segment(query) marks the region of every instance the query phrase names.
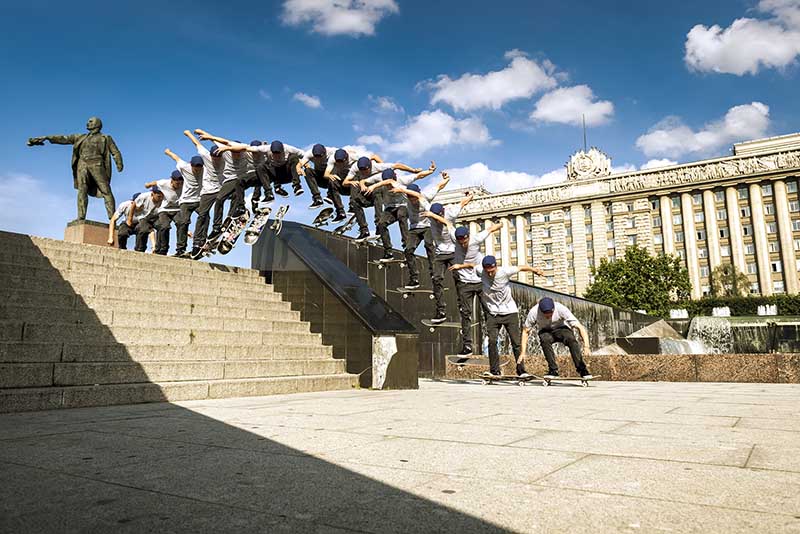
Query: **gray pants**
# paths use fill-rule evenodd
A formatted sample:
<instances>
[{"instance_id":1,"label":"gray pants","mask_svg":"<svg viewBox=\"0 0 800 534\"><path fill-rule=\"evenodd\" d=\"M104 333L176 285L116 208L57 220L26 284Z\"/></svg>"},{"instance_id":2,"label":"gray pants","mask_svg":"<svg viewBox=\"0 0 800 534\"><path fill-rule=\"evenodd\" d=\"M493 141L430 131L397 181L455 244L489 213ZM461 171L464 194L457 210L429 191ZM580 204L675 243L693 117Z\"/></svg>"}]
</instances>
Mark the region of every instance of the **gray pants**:
<instances>
[{"instance_id":1,"label":"gray pants","mask_svg":"<svg viewBox=\"0 0 800 534\"><path fill-rule=\"evenodd\" d=\"M482 310L481 302L482 282L466 283L462 282L459 289L462 332L462 342L463 348L469 350L473 348L472 329L473 303L477 297L478 304L477 309ZM480 323L480 317L481 311L478 312L479 318L478 323Z\"/></svg>"},{"instance_id":2,"label":"gray pants","mask_svg":"<svg viewBox=\"0 0 800 534\"><path fill-rule=\"evenodd\" d=\"M409 230L404 253L409 273L409 278L410 282L419 282L419 271L416 264L415 257L415 252L420 242L424 241L424 247L428 263L429 273L433 279L433 262L435 257L434 246L430 228L415 228Z\"/></svg>"},{"instance_id":3,"label":"gray pants","mask_svg":"<svg viewBox=\"0 0 800 534\"><path fill-rule=\"evenodd\" d=\"M193 243L193 249L199 249L207 240L210 212L216 201L217 193L211 193L202 195L197 210L198 217L196 222ZM214 227L222 228L222 209L215 209L214 213L213 222Z\"/></svg>"},{"instance_id":4,"label":"gray pants","mask_svg":"<svg viewBox=\"0 0 800 534\"><path fill-rule=\"evenodd\" d=\"M445 314L446 310L446 305L444 299L444 279L445 273L450 266L454 264L454 252L447 254L437 254L434 259L433 266L433 274L432 278L433 292L436 303L436 315ZM461 298L459 293L460 283L457 277L453 275L455 285L458 304L460 310L462 307Z\"/></svg>"},{"instance_id":5,"label":"gray pants","mask_svg":"<svg viewBox=\"0 0 800 534\"><path fill-rule=\"evenodd\" d=\"M153 215L145 219L140 220L136 228L136 241L135 250L139 252L146 252L147 244L150 233L153 229L156 219L156 215Z\"/></svg>"},{"instance_id":6,"label":"gray pants","mask_svg":"<svg viewBox=\"0 0 800 534\"><path fill-rule=\"evenodd\" d=\"M166 211L158 214L158 216L155 224L156 232L156 243L154 251L155 254L166 255L169 249L170 231L172 222L176 221L180 215L180 211Z\"/></svg>"},{"instance_id":7,"label":"gray pants","mask_svg":"<svg viewBox=\"0 0 800 534\"><path fill-rule=\"evenodd\" d=\"M490 369L492 373L500 373L500 364L497 343L501 326L504 326L510 338L515 360L518 360L521 353L521 340L520 331L519 316L517 312L509 314L501 315L495 315L489 314L486 321L489 348Z\"/></svg>"},{"instance_id":8,"label":"gray pants","mask_svg":"<svg viewBox=\"0 0 800 534\"><path fill-rule=\"evenodd\" d=\"M380 236L382 241L385 254L391 254L391 242L388 227L392 224L396 222L398 223L401 235L402 246L405 250L408 240L408 215L406 206L390 206L385 208L377 225L377 232Z\"/></svg>"},{"instance_id":9,"label":"gray pants","mask_svg":"<svg viewBox=\"0 0 800 534\"><path fill-rule=\"evenodd\" d=\"M180 215L174 219L176 227L176 237L177 241L176 246L176 255L186 251L188 239L188 230L191 220L192 213L197 211L200 205L200 202L191 202L180 205Z\"/></svg>"}]
</instances>

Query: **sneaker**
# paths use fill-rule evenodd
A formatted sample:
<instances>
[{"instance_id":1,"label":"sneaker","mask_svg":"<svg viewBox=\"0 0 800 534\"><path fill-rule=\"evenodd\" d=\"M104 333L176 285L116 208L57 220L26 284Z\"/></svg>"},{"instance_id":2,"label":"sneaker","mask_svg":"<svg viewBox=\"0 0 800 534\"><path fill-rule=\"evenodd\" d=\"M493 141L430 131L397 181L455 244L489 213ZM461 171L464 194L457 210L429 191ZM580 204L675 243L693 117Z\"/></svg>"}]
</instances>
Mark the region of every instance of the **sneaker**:
<instances>
[{"instance_id":1,"label":"sneaker","mask_svg":"<svg viewBox=\"0 0 800 534\"><path fill-rule=\"evenodd\" d=\"M295 196L299 196L303 194L304 192L304 188L303 190L302 186L298 186L293 188L294 190L294 194Z\"/></svg>"},{"instance_id":2,"label":"sneaker","mask_svg":"<svg viewBox=\"0 0 800 534\"><path fill-rule=\"evenodd\" d=\"M263 203L267 204L272 202L275 200L274 195L268 195L270 196L266 196L260 201Z\"/></svg>"},{"instance_id":3,"label":"sneaker","mask_svg":"<svg viewBox=\"0 0 800 534\"><path fill-rule=\"evenodd\" d=\"M309 208L315 209L320 207L324 205L324 204L321 199L314 199L310 205L309 204Z\"/></svg>"},{"instance_id":4,"label":"sneaker","mask_svg":"<svg viewBox=\"0 0 800 534\"><path fill-rule=\"evenodd\" d=\"M274 193L283 197L288 197L288 192L284 189L281 187L276 187L274 191Z\"/></svg>"},{"instance_id":5,"label":"sneaker","mask_svg":"<svg viewBox=\"0 0 800 534\"><path fill-rule=\"evenodd\" d=\"M181 258L185 257L188 255L186 251L184 250L176 250L172 257Z\"/></svg>"},{"instance_id":6,"label":"sneaker","mask_svg":"<svg viewBox=\"0 0 800 534\"><path fill-rule=\"evenodd\" d=\"M348 218L346 214L342 212L340 213L339 213L331 220L334 222L339 222L344 220Z\"/></svg>"},{"instance_id":7,"label":"sneaker","mask_svg":"<svg viewBox=\"0 0 800 534\"><path fill-rule=\"evenodd\" d=\"M461 351L457 354L460 356L471 356L473 352L472 348L470 347L465 347L461 349Z\"/></svg>"},{"instance_id":8,"label":"sneaker","mask_svg":"<svg viewBox=\"0 0 800 534\"><path fill-rule=\"evenodd\" d=\"M395 259L393 255L390 253L385 253L383 257L381 259L377 260L382 263L393 261Z\"/></svg>"},{"instance_id":9,"label":"sneaker","mask_svg":"<svg viewBox=\"0 0 800 534\"><path fill-rule=\"evenodd\" d=\"M559 378L559 374L556 372L554 373L548 373L543 376L543 378L548 379L555 379Z\"/></svg>"},{"instance_id":10,"label":"sneaker","mask_svg":"<svg viewBox=\"0 0 800 534\"><path fill-rule=\"evenodd\" d=\"M486 377L498 377L502 376L502 372L495 370L491 370L493 371L486 371L481 374L481 376Z\"/></svg>"},{"instance_id":11,"label":"sneaker","mask_svg":"<svg viewBox=\"0 0 800 534\"><path fill-rule=\"evenodd\" d=\"M362 232L357 236L356 240L365 240L369 238L370 237L370 233L368 231L366 232Z\"/></svg>"},{"instance_id":12,"label":"sneaker","mask_svg":"<svg viewBox=\"0 0 800 534\"><path fill-rule=\"evenodd\" d=\"M323 198L323 201L331 205L333 205L333 200L326 196L326 197Z\"/></svg>"},{"instance_id":13,"label":"sneaker","mask_svg":"<svg viewBox=\"0 0 800 534\"><path fill-rule=\"evenodd\" d=\"M212 241L218 238L222 233L221 229L219 230L212 230L211 234L207 236L207 241Z\"/></svg>"},{"instance_id":14,"label":"sneaker","mask_svg":"<svg viewBox=\"0 0 800 534\"><path fill-rule=\"evenodd\" d=\"M521 372L523 373L519 373L518 376L520 378L531 378L529 377L533 376L526 372Z\"/></svg>"},{"instance_id":15,"label":"sneaker","mask_svg":"<svg viewBox=\"0 0 800 534\"><path fill-rule=\"evenodd\" d=\"M437 313L437 314L434 318L430 319L431 323L437 324L442 323L446 321L446 315L443 313Z\"/></svg>"},{"instance_id":16,"label":"sneaker","mask_svg":"<svg viewBox=\"0 0 800 534\"><path fill-rule=\"evenodd\" d=\"M356 212L355 208L349 207L347 211L347 212L351 214L355 214Z\"/></svg>"},{"instance_id":17,"label":"sneaker","mask_svg":"<svg viewBox=\"0 0 800 534\"><path fill-rule=\"evenodd\" d=\"M523 364L522 365L521 363L516 365L516 372L518 376L522 376L524 375L529 376Z\"/></svg>"},{"instance_id":18,"label":"sneaker","mask_svg":"<svg viewBox=\"0 0 800 534\"><path fill-rule=\"evenodd\" d=\"M580 377L584 380L590 380L594 378L593 375L589 374L585 374L587 375L583 375Z\"/></svg>"},{"instance_id":19,"label":"sneaker","mask_svg":"<svg viewBox=\"0 0 800 534\"><path fill-rule=\"evenodd\" d=\"M417 289L421 286L420 285L418 281L410 281L409 283L404 286L404 289L412 290Z\"/></svg>"}]
</instances>

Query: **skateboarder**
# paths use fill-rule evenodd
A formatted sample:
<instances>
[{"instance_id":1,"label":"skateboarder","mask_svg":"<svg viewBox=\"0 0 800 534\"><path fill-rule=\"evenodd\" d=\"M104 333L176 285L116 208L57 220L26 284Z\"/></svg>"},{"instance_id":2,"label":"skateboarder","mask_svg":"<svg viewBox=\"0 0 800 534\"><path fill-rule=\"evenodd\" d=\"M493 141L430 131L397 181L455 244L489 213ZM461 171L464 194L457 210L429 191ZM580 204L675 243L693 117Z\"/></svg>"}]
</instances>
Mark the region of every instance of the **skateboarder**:
<instances>
[{"instance_id":1,"label":"skateboarder","mask_svg":"<svg viewBox=\"0 0 800 534\"><path fill-rule=\"evenodd\" d=\"M209 220L209 214L216 200L217 194L220 189L219 177L222 173L225 163L218 153L216 144L210 151L199 142L188 129L183 132L195 146L199 155L203 161L204 167L203 180L200 195L200 201L197 210L197 219L193 236L192 256L196 256L207 240ZM213 226L221 229L223 221L221 210L215 210L213 218Z\"/></svg>"},{"instance_id":2,"label":"skateboarder","mask_svg":"<svg viewBox=\"0 0 800 534\"><path fill-rule=\"evenodd\" d=\"M531 272L538 275L544 275L541 270L529 266L509 267L497 267L495 256L488 255L483 258L480 265L475 266L476 272L481 279L482 287L482 299L487 313L486 328L488 336L490 368L490 373L496 376L501 374L500 362L497 343L501 326L504 327L510 338L516 365L517 376L528 376L521 358L520 324L517 305L512 297L510 285L511 277L520 272ZM471 264L462 264L467 266Z\"/></svg>"},{"instance_id":3,"label":"skateboarder","mask_svg":"<svg viewBox=\"0 0 800 534\"><path fill-rule=\"evenodd\" d=\"M408 239L404 252L409 273L409 281L404 287L411 290L419 288L419 272L415 259L415 253L420 242L424 242L424 247L428 263L429 275L433 278L434 245L430 228L430 219L422 214L430 209L431 203L435 197L449 183L450 177L443 171L441 181L432 192L426 193L422 192L417 184L410 184L407 188L397 187L406 195L409 223Z\"/></svg>"},{"instance_id":4,"label":"skateboarder","mask_svg":"<svg viewBox=\"0 0 800 534\"><path fill-rule=\"evenodd\" d=\"M446 321L446 305L444 299L444 275L446 270L454 264L455 242L451 234L454 230L454 222L465 206L474 198L471 193L462 199L459 204L446 209L441 203L433 203L429 211L424 213L431 221L431 232L434 244L435 254L433 264L433 275L432 280L434 297L436 301L436 312L430 322L439 323ZM459 309L461 309L461 301L459 293L460 283L459 278L453 275Z\"/></svg>"},{"instance_id":5,"label":"skateboarder","mask_svg":"<svg viewBox=\"0 0 800 534\"><path fill-rule=\"evenodd\" d=\"M180 213L174 220L176 227L176 250L174 256L179 257L188 257L187 249L188 235L188 230L191 220L191 215L198 210L200 203L200 193L203 182L204 166L202 156L193 156L188 164L173 152L167 148L164 153L176 162L176 168L181 174L184 180L183 188L179 201Z\"/></svg>"},{"instance_id":6,"label":"skateboarder","mask_svg":"<svg viewBox=\"0 0 800 534\"><path fill-rule=\"evenodd\" d=\"M522 334L522 348L521 359L527 354L527 343L530 330L537 328L539 340L548 366L548 374L544 377L550 379L560 376L553 348L553 342L559 342L568 347L577 372L582 378L587 380L594 377L589 373L582 356L590 356L590 346L588 333L586 329L566 306L553 301L550 297L543 297L529 312L524 322ZM578 330L583 342L582 350L572 330Z\"/></svg>"},{"instance_id":7,"label":"skateboarder","mask_svg":"<svg viewBox=\"0 0 800 534\"><path fill-rule=\"evenodd\" d=\"M157 210L164 198L161 190L157 187L152 187L149 191L136 196L128 210L126 222L127 230L123 229L124 234L123 237L126 241L129 235L135 232L136 236L135 250L138 252L145 252L147 247L147 242L155 221ZM138 221L134 221L138 215Z\"/></svg>"},{"instance_id":8,"label":"skateboarder","mask_svg":"<svg viewBox=\"0 0 800 534\"><path fill-rule=\"evenodd\" d=\"M338 194L350 197L348 211L352 213L359 228L359 233L356 239L362 240L371 236L364 212L364 208L372 205L371 200L367 200L363 195L358 185L345 184L351 168L362 155L355 151L341 148L334 152L325 171L325 178L329 180L331 184L335 184ZM374 154L362 156L368 158L377 163L382 163L382 159Z\"/></svg>"},{"instance_id":9,"label":"skateboarder","mask_svg":"<svg viewBox=\"0 0 800 534\"><path fill-rule=\"evenodd\" d=\"M266 143L256 146L247 146L245 150L252 153L259 153L264 154L267 172L276 194L286 197L288 193L282 188L284 184L291 183L296 197L304 193L300 180L300 161L305 154L303 150L290 145L286 145L280 141L276 140L268 145Z\"/></svg>"},{"instance_id":10,"label":"skateboarder","mask_svg":"<svg viewBox=\"0 0 800 534\"><path fill-rule=\"evenodd\" d=\"M450 266L449 270L455 272L460 283L459 294L461 303L462 343L462 348L459 355L468 355L473 353L472 328L473 303L477 297L479 303L481 302L482 282L473 265L479 265L484 257L481 251L481 246L491 233L498 231L502 228L502 224L495 223L487 229L471 237L467 227L460 227L455 230L454 235L456 243L454 257L455 264Z\"/></svg>"},{"instance_id":11,"label":"skateboarder","mask_svg":"<svg viewBox=\"0 0 800 534\"><path fill-rule=\"evenodd\" d=\"M383 191L384 207L382 215L377 225L377 233L380 235L384 250L384 257L379 261L391 261L393 257L391 250L391 244L388 227L395 222L399 224L403 249L407 248L408 240L408 226L409 222L406 196L394 186L406 187L417 181L425 178L434 172L436 168L435 162L432 161L428 169L416 174L409 174L397 175L394 169L387 169L382 172L380 181L371 184L367 189L367 194L373 194L378 188L387 188ZM374 181L373 177L366 182Z\"/></svg>"},{"instance_id":12,"label":"skateboarder","mask_svg":"<svg viewBox=\"0 0 800 534\"><path fill-rule=\"evenodd\" d=\"M128 226L128 214L134 202L141 193L135 193L130 200L120 203L110 220L108 228L108 237L107 244L113 246L114 242L114 231L117 230L117 234L118 248L122 250L127 250L127 243L129 236L136 233L136 226L138 223L139 218L135 213L132 222L132 226Z\"/></svg>"},{"instance_id":13,"label":"skateboarder","mask_svg":"<svg viewBox=\"0 0 800 534\"><path fill-rule=\"evenodd\" d=\"M180 209L179 200L182 194L184 179L180 170L174 170L171 175L170 179L164 179L145 183L145 188L157 187L162 193L164 198L161 204L156 210L155 215L156 244L153 253L161 255L166 255L169 248L169 237L171 225L180 215Z\"/></svg>"},{"instance_id":14,"label":"skateboarder","mask_svg":"<svg viewBox=\"0 0 800 534\"><path fill-rule=\"evenodd\" d=\"M220 181L221 185L216 198L214 206L215 214L219 211L221 215L224 210L224 203L230 199L229 208L227 214L229 218L234 218L243 214L246 210L244 203L244 195L241 181L247 180L248 162L245 152L248 145L244 145L238 141L229 141L223 138L214 136L203 130L197 128L194 132L200 135L200 140L211 140L217 144L217 154L223 158L224 165ZM221 225L218 229L215 224L208 239L214 239L221 230Z\"/></svg>"},{"instance_id":15,"label":"skateboarder","mask_svg":"<svg viewBox=\"0 0 800 534\"><path fill-rule=\"evenodd\" d=\"M338 149L325 146L321 144L315 144L311 149L305 152L299 166L300 171L304 176L312 196L312 202L309 208L320 208L324 203L320 192L320 188L327 190L326 201L334 205L336 214L332 222L338 222L347 218L338 189L338 184L336 180L330 180L327 172L329 161Z\"/></svg>"}]
</instances>

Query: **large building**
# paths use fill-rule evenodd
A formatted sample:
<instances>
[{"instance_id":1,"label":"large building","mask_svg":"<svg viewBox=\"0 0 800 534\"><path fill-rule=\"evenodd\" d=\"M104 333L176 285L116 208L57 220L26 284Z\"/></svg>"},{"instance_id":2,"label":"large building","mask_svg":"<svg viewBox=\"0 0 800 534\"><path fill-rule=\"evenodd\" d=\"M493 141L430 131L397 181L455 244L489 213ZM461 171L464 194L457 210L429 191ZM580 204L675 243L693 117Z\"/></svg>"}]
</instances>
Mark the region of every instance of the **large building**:
<instances>
[{"instance_id":1,"label":"large building","mask_svg":"<svg viewBox=\"0 0 800 534\"><path fill-rule=\"evenodd\" d=\"M536 285L580 296L591 281L591 269L603 258L622 258L628 245L639 244L654 253L677 254L686 264L692 285L692 298L699 298L710 291L710 273L720 264L730 264L749 277L751 295L798 294L800 261L800 200L797 195L800 172L800 133L734 144L731 156L642 171L612 175L610 159L596 148L574 154L567 165L567 181L558 184L494 194L482 189L464 211L458 222L469 225L473 234L499 219L504 228L486 242L485 253L495 255L503 265L532 265L545 270L545 279L536 278ZM457 202L466 190L455 190L440 200L444 203ZM521 280L531 282L530 273L522 273Z\"/></svg>"}]
</instances>

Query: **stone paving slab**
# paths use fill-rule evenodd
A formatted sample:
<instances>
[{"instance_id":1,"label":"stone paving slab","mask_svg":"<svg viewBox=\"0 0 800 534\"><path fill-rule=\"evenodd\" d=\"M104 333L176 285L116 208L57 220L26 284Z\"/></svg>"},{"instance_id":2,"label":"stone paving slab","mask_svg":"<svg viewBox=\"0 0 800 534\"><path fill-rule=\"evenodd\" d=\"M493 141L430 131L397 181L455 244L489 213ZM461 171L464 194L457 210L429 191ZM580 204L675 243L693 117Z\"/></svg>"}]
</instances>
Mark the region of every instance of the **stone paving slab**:
<instances>
[{"instance_id":1,"label":"stone paving slab","mask_svg":"<svg viewBox=\"0 0 800 534\"><path fill-rule=\"evenodd\" d=\"M107 407L0 415L0 532L371 532L766 532L800 532L800 385L777 384L594 382L590 388L485 386L475 383L421 381L420 390L396 391L353 390L277 396Z\"/></svg>"}]
</instances>

